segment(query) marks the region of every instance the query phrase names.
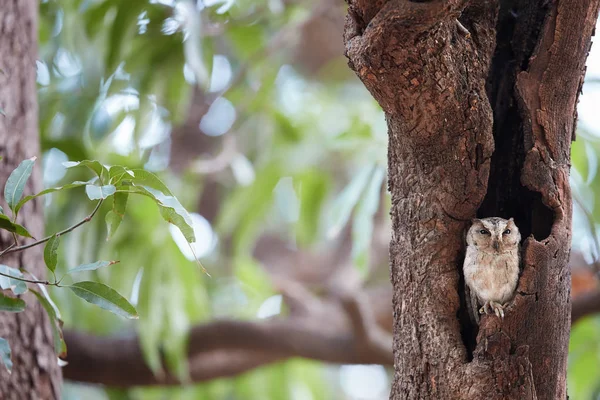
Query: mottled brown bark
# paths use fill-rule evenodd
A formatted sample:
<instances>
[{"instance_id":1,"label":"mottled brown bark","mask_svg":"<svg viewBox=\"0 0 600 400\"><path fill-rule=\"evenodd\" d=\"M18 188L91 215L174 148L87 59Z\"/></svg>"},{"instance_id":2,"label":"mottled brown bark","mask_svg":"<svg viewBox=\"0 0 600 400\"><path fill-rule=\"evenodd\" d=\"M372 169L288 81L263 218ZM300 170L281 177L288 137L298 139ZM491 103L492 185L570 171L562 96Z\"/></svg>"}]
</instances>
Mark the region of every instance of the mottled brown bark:
<instances>
[{"instance_id":1,"label":"mottled brown bark","mask_svg":"<svg viewBox=\"0 0 600 400\"><path fill-rule=\"evenodd\" d=\"M385 111L389 129L389 187L392 197L393 236L390 245L391 277L394 288L394 343L395 375L391 399L557 399L566 397L566 369L570 316L570 277L567 265L571 235L571 200L568 177L571 138L574 134L576 104L583 77L585 61L598 11L599 0L553 1L525 1L462 0L414 2L403 0L350 0L345 32L346 52L351 66ZM466 321L461 267L464 249L462 238L470 218L477 216L514 217L525 239L523 249L523 270L515 300L503 322L492 316L484 316L478 331Z\"/></svg>"},{"instance_id":2,"label":"mottled brown bark","mask_svg":"<svg viewBox=\"0 0 600 400\"><path fill-rule=\"evenodd\" d=\"M0 155L4 158L0 162L0 181L3 185L11 171L24 159L39 155L39 146L36 91L37 17L37 2L33 0L0 0L0 98L0 106L6 115L0 115ZM52 335L45 313L31 294L22 297L27 303L27 311L16 314L0 312L0 336L8 340L12 350L13 369L10 376L4 367L0 365L0 399L59 399L60 372L54 352ZM45 275L40 248L35 248L24 252L15 253L1 258L0 263L27 269L39 277ZM34 202L21 210L21 221L35 237L43 236L43 220L40 202ZM39 163L26 189L29 193L40 188ZM12 242L12 237L3 231L0 237L0 248L4 248ZM5 212L9 208L2 202Z\"/></svg>"}]
</instances>

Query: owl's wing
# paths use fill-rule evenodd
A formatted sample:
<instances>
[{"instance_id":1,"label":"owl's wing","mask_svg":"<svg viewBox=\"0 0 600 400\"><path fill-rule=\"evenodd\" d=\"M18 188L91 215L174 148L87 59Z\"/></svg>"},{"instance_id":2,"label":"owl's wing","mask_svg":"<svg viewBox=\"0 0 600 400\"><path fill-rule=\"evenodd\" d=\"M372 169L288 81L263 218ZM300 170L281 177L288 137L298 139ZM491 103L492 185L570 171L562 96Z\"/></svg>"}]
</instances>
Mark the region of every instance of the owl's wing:
<instances>
[{"instance_id":1,"label":"owl's wing","mask_svg":"<svg viewBox=\"0 0 600 400\"><path fill-rule=\"evenodd\" d=\"M468 313L470 319L473 324L478 326L480 318L479 315L479 311L478 300L474 292L470 290L469 286L465 283L465 297L467 308Z\"/></svg>"}]
</instances>

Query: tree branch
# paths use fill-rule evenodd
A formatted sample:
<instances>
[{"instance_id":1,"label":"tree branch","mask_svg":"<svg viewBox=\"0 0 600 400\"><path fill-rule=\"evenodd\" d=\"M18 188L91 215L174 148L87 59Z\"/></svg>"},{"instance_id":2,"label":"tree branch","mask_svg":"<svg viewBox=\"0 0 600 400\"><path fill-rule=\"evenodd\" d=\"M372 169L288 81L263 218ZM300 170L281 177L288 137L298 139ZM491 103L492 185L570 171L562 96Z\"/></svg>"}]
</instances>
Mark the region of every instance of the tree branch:
<instances>
[{"instance_id":1,"label":"tree branch","mask_svg":"<svg viewBox=\"0 0 600 400\"><path fill-rule=\"evenodd\" d=\"M202 382L225 377L232 377L255 368L294 357L302 357L334 363L350 363L392 365L391 344L391 288L387 286L370 289L366 294L338 296L340 301L323 301L308 297L308 292L299 285L282 285L287 303L293 308L291 318L281 320L249 321L221 320L197 326L191 329L188 350L190 376L191 382ZM142 385L174 385L181 384L177 377L165 371L161 376L155 376L145 363L137 335L102 337L66 329L64 333L68 348L67 366L63 370L65 378L69 380L123 387ZM573 300L572 323L587 315L600 312L600 291L581 295Z\"/></svg>"},{"instance_id":2,"label":"tree branch","mask_svg":"<svg viewBox=\"0 0 600 400\"><path fill-rule=\"evenodd\" d=\"M595 314L600 312L600 290L595 292L583 294L574 299L572 303L571 318L571 325L575 324L578 320L588 315Z\"/></svg>"},{"instance_id":3,"label":"tree branch","mask_svg":"<svg viewBox=\"0 0 600 400\"><path fill-rule=\"evenodd\" d=\"M219 320L194 327L190 332L188 350L190 378L194 383L221 377L233 376L259 366L293 357L301 357L333 363L350 364L379 364L392 365L391 337L373 323L379 313L391 317L391 291L387 291L389 301L376 303L385 306L379 310L367 312L366 298L348 296L341 302L336 297L322 302L321 307L302 310L302 315L263 321L249 321ZM85 333L66 330L64 334L68 349L67 364L63 369L64 377L70 380L124 387L143 385L168 385L183 383L168 372L156 377L146 365L137 335L114 337L101 337ZM373 293L381 295L379 290Z\"/></svg>"}]
</instances>

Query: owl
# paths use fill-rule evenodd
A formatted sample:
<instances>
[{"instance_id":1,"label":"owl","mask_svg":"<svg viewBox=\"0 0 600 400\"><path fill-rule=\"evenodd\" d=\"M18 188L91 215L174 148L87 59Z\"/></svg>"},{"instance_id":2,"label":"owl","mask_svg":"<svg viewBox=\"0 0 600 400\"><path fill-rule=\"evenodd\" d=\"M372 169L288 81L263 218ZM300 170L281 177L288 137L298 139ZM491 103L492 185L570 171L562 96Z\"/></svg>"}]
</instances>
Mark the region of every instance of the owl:
<instances>
[{"instance_id":1,"label":"owl","mask_svg":"<svg viewBox=\"0 0 600 400\"><path fill-rule=\"evenodd\" d=\"M467 246L463 269L466 286L467 298L467 303L471 302L469 310L475 322L479 323L479 313L493 313L500 318L504 318L504 308L512 298L516 288L519 276L520 248L521 235L512 217L508 220L496 217L473 219L472 224L467 234ZM479 305L483 306L478 310Z\"/></svg>"}]
</instances>

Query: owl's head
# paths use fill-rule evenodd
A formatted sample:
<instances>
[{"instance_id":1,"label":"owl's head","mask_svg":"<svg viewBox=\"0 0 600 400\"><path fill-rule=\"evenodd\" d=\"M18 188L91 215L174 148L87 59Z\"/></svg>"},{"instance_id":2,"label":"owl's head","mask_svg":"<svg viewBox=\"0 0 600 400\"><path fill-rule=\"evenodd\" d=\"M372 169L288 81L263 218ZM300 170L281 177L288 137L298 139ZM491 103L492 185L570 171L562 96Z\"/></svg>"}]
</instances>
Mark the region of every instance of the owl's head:
<instances>
[{"instance_id":1,"label":"owl's head","mask_svg":"<svg viewBox=\"0 0 600 400\"><path fill-rule=\"evenodd\" d=\"M513 218L508 219L508 220L496 217L491 218L473 219L472 224L467 234L467 243L476 247L482 251L493 253L501 253L518 248L521 238L519 230L515 224Z\"/></svg>"}]
</instances>

